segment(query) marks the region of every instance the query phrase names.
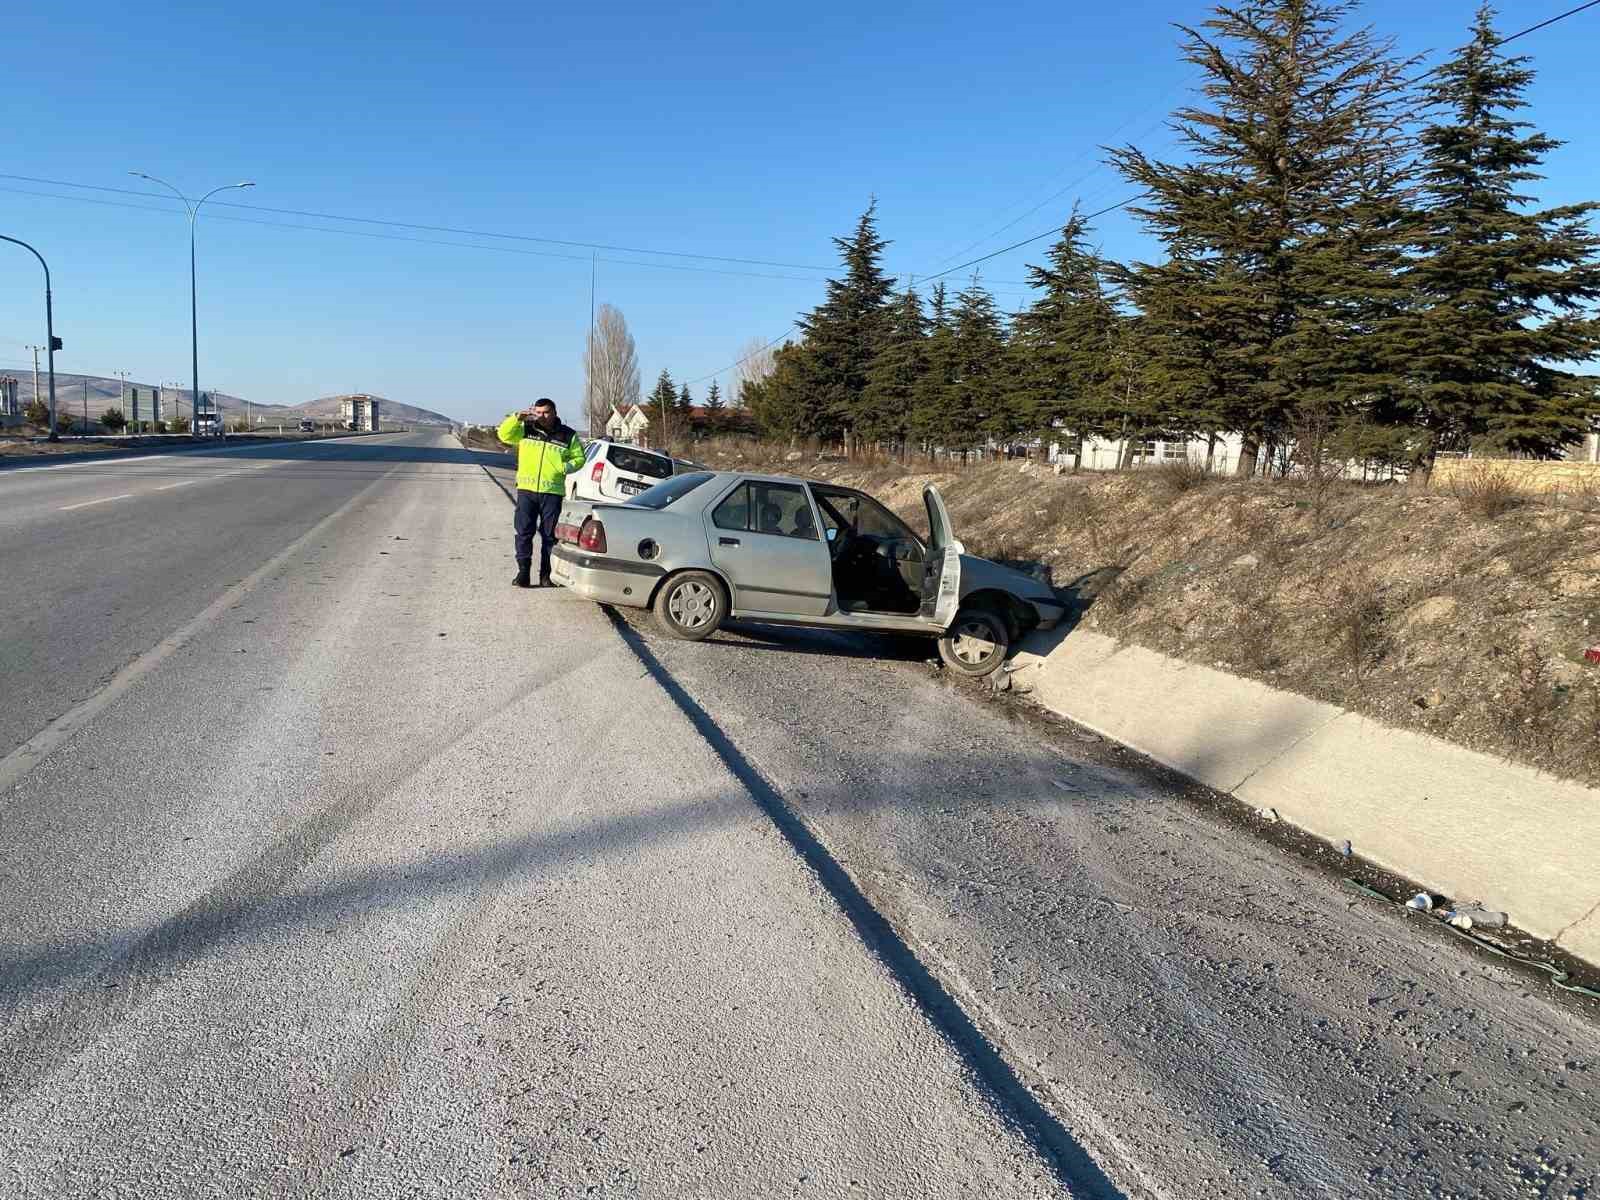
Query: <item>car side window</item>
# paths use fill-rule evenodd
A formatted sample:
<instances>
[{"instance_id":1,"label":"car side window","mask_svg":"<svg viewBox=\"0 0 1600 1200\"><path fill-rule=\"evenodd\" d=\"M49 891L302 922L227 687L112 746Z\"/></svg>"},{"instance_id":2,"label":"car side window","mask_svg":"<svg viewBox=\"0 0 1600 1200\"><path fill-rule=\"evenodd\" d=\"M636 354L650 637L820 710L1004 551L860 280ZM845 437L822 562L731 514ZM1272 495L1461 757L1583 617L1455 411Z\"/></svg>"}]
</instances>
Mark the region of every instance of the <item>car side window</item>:
<instances>
[{"instance_id":1,"label":"car side window","mask_svg":"<svg viewBox=\"0 0 1600 1200\"><path fill-rule=\"evenodd\" d=\"M865 535L896 540L918 540L912 530L874 499L864 495L859 498L859 508L857 518L857 532Z\"/></svg>"},{"instance_id":2,"label":"car side window","mask_svg":"<svg viewBox=\"0 0 1600 1200\"><path fill-rule=\"evenodd\" d=\"M741 484L717 505L713 512L713 522L716 527L732 531L748 531L749 501L749 484Z\"/></svg>"},{"instance_id":3,"label":"car side window","mask_svg":"<svg viewBox=\"0 0 1600 1200\"><path fill-rule=\"evenodd\" d=\"M751 531L810 540L819 540L810 502L804 489L796 484L752 481L746 485L749 491L749 515Z\"/></svg>"}]
</instances>

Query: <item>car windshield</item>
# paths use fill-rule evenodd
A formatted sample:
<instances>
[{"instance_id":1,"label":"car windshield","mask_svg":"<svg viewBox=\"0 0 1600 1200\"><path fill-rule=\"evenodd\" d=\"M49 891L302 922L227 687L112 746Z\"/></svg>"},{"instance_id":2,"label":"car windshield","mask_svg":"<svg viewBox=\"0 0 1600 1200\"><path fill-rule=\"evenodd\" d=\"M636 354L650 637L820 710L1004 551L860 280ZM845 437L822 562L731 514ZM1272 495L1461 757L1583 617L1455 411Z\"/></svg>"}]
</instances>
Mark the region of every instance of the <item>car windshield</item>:
<instances>
[{"instance_id":1,"label":"car windshield","mask_svg":"<svg viewBox=\"0 0 1600 1200\"><path fill-rule=\"evenodd\" d=\"M612 446L607 457L613 467L620 471L647 476L651 478L664 479L672 475L672 464L669 458L621 446Z\"/></svg>"},{"instance_id":2,"label":"car windshield","mask_svg":"<svg viewBox=\"0 0 1600 1200\"><path fill-rule=\"evenodd\" d=\"M627 501L627 506L664 509L712 478L712 474L707 471L676 476L665 482L656 485Z\"/></svg>"}]
</instances>

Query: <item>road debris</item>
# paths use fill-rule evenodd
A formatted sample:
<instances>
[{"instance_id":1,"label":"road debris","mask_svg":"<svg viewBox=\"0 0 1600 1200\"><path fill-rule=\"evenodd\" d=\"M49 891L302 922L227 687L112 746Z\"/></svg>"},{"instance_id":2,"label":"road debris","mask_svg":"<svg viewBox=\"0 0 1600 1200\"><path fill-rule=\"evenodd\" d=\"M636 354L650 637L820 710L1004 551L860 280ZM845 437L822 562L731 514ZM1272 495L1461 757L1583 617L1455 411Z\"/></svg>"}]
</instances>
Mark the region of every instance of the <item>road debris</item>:
<instances>
[{"instance_id":1,"label":"road debris","mask_svg":"<svg viewBox=\"0 0 1600 1200\"><path fill-rule=\"evenodd\" d=\"M1488 910L1475 906L1464 906L1450 910L1444 918L1451 925L1459 929L1470 930L1476 926L1488 929L1498 929L1504 927L1507 922L1507 913Z\"/></svg>"}]
</instances>

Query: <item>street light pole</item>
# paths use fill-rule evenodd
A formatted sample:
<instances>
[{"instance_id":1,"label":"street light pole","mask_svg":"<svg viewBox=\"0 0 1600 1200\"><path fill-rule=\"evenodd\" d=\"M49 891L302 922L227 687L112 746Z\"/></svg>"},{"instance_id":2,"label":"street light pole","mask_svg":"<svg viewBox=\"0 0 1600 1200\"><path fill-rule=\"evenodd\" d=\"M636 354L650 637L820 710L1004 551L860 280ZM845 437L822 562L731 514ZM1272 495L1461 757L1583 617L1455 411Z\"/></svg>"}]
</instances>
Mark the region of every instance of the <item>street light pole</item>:
<instances>
[{"instance_id":1,"label":"street light pole","mask_svg":"<svg viewBox=\"0 0 1600 1200\"><path fill-rule=\"evenodd\" d=\"M222 190L250 188L256 186L252 180L234 184L222 185L213 189L192 203L180 190L164 180L141 172L131 171L131 175L166 187L182 201L188 212L191 230L191 333L193 390L191 408L191 436L198 437L198 407L200 391L198 385L197 306L195 232L197 215L200 207L211 196Z\"/></svg>"},{"instance_id":2,"label":"street light pole","mask_svg":"<svg viewBox=\"0 0 1600 1200\"><path fill-rule=\"evenodd\" d=\"M49 268L43 256L32 246L16 238L0 234L0 239L21 246L35 255L44 270L47 326L47 354L50 418L49 442L59 441L56 418L56 395L53 359L56 341L53 331L53 307ZM38 399L36 382L34 400Z\"/></svg>"}]
</instances>

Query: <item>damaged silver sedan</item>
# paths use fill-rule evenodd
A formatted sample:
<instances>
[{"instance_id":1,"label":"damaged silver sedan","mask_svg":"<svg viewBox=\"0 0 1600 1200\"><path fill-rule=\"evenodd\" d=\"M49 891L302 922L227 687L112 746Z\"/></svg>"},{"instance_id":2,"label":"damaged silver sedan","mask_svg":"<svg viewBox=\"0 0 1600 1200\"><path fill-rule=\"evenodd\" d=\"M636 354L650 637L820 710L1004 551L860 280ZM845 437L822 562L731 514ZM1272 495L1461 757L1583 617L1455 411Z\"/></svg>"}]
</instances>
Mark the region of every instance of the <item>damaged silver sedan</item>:
<instances>
[{"instance_id":1,"label":"damaged silver sedan","mask_svg":"<svg viewBox=\"0 0 1600 1200\"><path fill-rule=\"evenodd\" d=\"M945 664L964 675L983 676L999 668L1012 645L1030 629L1054 627L1065 608L1050 586L1031 576L964 552L936 487L923 490L930 534L924 539L872 497L855 489L797 478L735 472L696 471L675 476L620 504L569 499L562 508L551 572L555 582L600 603L653 609L662 630L679 639L704 640L729 619L795 626L931 636Z\"/></svg>"}]
</instances>

